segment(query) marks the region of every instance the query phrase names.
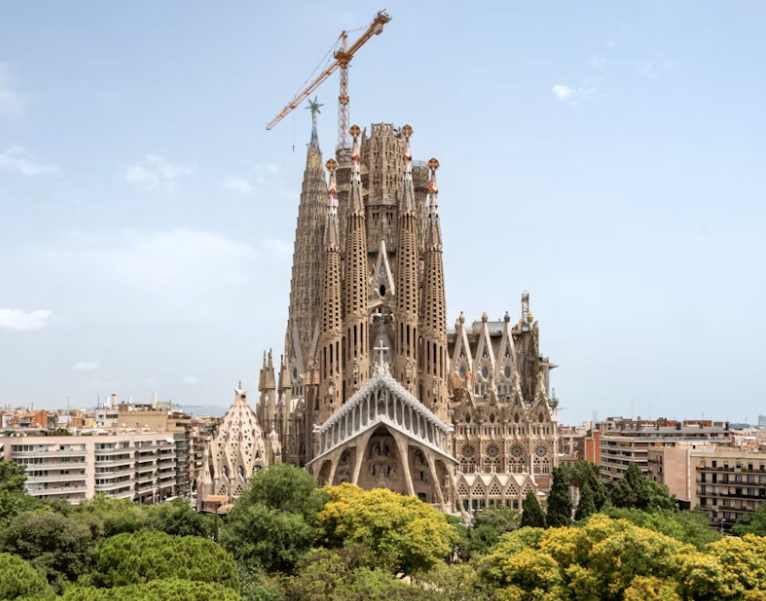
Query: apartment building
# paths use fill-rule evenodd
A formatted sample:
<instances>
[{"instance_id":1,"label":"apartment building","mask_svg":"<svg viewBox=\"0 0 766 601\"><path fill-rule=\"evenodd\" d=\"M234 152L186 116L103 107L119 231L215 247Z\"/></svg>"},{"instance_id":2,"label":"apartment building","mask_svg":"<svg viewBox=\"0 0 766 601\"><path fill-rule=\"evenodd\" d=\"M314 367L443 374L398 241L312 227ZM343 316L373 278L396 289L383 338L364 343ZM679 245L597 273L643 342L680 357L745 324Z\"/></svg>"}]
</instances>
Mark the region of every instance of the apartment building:
<instances>
[{"instance_id":1,"label":"apartment building","mask_svg":"<svg viewBox=\"0 0 766 601\"><path fill-rule=\"evenodd\" d=\"M693 488L692 507L698 506L706 511L712 523L722 530L727 531L744 516L755 511L766 499L766 452L751 452L728 448L718 448L713 451L705 451L695 450L690 453L690 464L693 476Z\"/></svg>"},{"instance_id":2,"label":"apartment building","mask_svg":"<svg viewBox=\"0 0 766 601\"><path fill-rule=\"evenodd\" d=\"M25 435L22 431L0 437L0 459L21 463L27 466L27 490L30 495L40 498L60 498L75 504L84 499L89 499L99 492L113 497L131 499L144 503L154 503L176 495L180 492L178 466L177 440L174 434L161 433L123 434L87 434L72 436ZM182 449L183 462L187 461L186 449ZM182 464L182 472L188 472L187 464Z\"/></svg>"},{"instance_id":3,"label":"apartment building","mask_svg":"<svg viewBox=\"0 0 766 601\"><path fill-rule=\"evenodd\" d=\"M711 422L658 420L654 422L639 420L635 421L631 420L614 421L603 430L600 439L600 476L603 481L608 482L616 481L622 478L630 463L636 463L646 477L651 477L649 458L650 449L673 448L681 444L700 445L715 445L719 447L731 447L733 440L732 433L727 424L715 424Z\"/></svg>"}]
</instances>

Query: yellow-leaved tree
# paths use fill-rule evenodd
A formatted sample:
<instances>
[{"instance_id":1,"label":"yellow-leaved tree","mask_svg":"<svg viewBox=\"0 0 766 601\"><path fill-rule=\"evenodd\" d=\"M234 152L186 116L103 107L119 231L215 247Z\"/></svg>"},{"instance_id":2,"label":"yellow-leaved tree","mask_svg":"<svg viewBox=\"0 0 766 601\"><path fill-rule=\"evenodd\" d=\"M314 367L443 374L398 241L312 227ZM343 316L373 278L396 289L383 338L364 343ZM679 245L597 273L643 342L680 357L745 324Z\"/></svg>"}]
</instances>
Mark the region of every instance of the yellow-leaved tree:
<instances>
[{"instance_id":1,"label":"yellow-leaved tree","mask_svg":"<svg viewBox=\"0 0 766 601\"><path fill-rule=\"evenodd\" d=\"M383 565L409 574L428 570L453 550L458 538L457 530L448 523L445 516L429 505L414 497L403 496L386 489L375 489L369 492L348 483L339 486L326 488L329 500L319 515L317 543L326 547L336 547L363 546L370 550Z\"/></svg>"}]
</instances>

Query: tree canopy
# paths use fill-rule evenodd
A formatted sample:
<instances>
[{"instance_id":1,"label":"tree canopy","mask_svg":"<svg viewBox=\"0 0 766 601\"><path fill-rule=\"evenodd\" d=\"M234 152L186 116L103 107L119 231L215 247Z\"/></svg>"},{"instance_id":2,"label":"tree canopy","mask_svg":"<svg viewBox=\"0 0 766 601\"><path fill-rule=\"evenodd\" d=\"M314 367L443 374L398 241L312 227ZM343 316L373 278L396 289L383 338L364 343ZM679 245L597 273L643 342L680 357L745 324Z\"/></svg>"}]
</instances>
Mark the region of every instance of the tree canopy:
<instances>
[{"instance_id":1,"label":"tree canopy","mask_svg":"<svg viewBox=\"0 0 766 601\"><path fill-rule=\"evenodd\" d=\"M104 588L123 586L172 578L217 584L239 591L237 571L232 557L215 542L198 537L184 536L173 536L160 532L141 531L137 533L124 533L104 540L99 547L98 554L93 571L89 577L90 584Z\"/></svg>"},{"instance_id":2,"label":"tree canopy","mask_svg":"<svg viewBox=\"0 0 766 601\"><path fill-rule=\"evenodd\" d=\"M222 545L231 552L237 561L254 569L263 569L270 572L290 572L297 562L310 548L316 532L314 525L318 513L324 505L326 498L325 492L317 489L313 476L304 470L288 464L281 464L258 472L251 478L247 491L241 496L228 516L221 537Z\"/></svg>"},{"instance_id":3,"label":"tree canopy","mask_svg":"<svg viewBox=\"0 0 766 601\"><path fill-rule=\"evenodd\" d=\"M145 584L138 584L108 588L98 588L86 586L78 586L68 587L61 598L62 601L213 601L243 601L238 592L228 587L219 584L171 578L152 581Z\"/></svg>"},{"instance_id":4,"label":"tree canopy","mask_svg":"<svg viewBox=\"0 0 766 601\"><path fill-rule=\"evenodd\" d=\"M674 510L677 505L675 497L670 494L667 487L645 478L636 463L631 462L621 480L611 489L611 501L614 506L625 508L635 508L645 510L661 509L668 510Z\"/></svg>"},{"instance_id":5,"label":"tree canopy","mask_svg":"<svg viewBox=\"0 0 766 601\"><path fill-rule=\"evenodd\" d=\"M545 528L545 516L534 491L528 491L524 501L521 519L521 527L528 527Z\"/></svg>"},{"instance_id":6,"label":"tree canopy","mask_svg":"<svg viewBox=\"0 0 766 601\"><path fill-rule=\"evenodd\" d=\"M318 518L318 539L321 544L333 547L362 545L381 560L383 564L408 573L430 569L435 563L453 550L458 537L456 530L448 522L445 516L417 498L401 495L386 489L375 489L368 492L350 484L346 483L328 490L329 500Z\"/></svg>"},{"instance_id":7,"label":"tree canopy","mask_svg":"<svg viewBox=\"0 0 766 601\"><path fill-rule=\"evenodd\" d=\"M30 562L32 566L44 572L50 584L59 589L68 582L72 582L90 570L95 553L97 541L101 533L101 526L97 520L75 519L50 511L39 510L18 514L0 534L0 551L12 553Z\"/></svg>"},{"instance_id":8,"label":"tree canopy","mask_svg":"<svg viewBox=\"0 0 766 601\"><path fill-rule=\"evenodd\" d=\"M553 468L553 480L547 503L546 523L548 527L559 527L571 525L572 511L572 506L569 488L569 479L567 471L563 468Z\"/></svg>"},{"instance_id":9,"label":"tree canopy","mask_svg":"<svg viewBox=\"0 0 766 601\"><path fill-rule=\"evenodd\" d=\"M0 599L9 601L21 597L32 599L50 597L53 593L44 573L31 567L28 563L19 557L8 553L0 553Z\"/></svg>"},{"instance_id":10,"label":"tree canopy","mask_svg":"<svg viewBox=\"0 0 766 601\"><path fill-rule=\"evenodd\" d=\"M24 511L30 510L35 505L35 499L26 494L25 486L26 478L24 465L9 461L0 461L0 530L14 517Z\"/></svg>"},{"instance_id":11,"label":"tree canopy","mask_svg":"<svg viewBox=\"0 0 766 601\"><path fill-rule=\"evenodd\" d=\"M746 514L733 528L733 532L740 537L746 534L752 534L760 536L766 536L766 503L762 503L752 514Z\"/></svg>"}]
</instances>

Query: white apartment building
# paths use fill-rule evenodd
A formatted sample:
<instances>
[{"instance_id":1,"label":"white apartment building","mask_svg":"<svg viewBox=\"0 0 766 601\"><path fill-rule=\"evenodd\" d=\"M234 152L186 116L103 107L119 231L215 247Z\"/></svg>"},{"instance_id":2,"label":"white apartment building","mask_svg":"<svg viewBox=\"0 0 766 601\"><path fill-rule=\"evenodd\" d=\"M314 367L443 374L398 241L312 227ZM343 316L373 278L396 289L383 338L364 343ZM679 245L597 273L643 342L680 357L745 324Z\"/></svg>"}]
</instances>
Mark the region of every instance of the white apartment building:
<instances>
[{"instance_id":1,"label":"white apartment building","mask_svg":"<svg viewBox=\"0 0 766 601\"><path fill-rule=\"evenodd\" d=\"M113 497L131 499L145 503L157 502L177 494L177 468L176 439L169 433L146 434L124 434L59 436L9 435L0 437L0 459L25 464L27 468L26 488L30 495L40 498L62 498L76 505L81 499L89 499L99 492Z\"/></svg>"}]
</instances>

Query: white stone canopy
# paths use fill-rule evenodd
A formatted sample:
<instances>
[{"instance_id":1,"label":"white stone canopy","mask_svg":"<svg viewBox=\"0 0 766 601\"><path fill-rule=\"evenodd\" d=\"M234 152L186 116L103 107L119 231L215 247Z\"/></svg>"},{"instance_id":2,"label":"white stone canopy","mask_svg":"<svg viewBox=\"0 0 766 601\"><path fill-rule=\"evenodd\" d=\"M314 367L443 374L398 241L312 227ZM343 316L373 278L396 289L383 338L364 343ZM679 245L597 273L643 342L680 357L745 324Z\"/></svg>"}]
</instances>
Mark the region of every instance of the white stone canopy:
<instances>
[{"instance_id":1,"label":"white stone canopy","mask_svg":"<svg viewBox=\"0 0 766 601\"><path fill-rule=\"evenodd\" d=\"M388 371L378 369L374 375L332 416L321 426L315 428L315 435L319 441L319 450L311 465L320 462L333 451L366 432L383 425L402 434L414 442L433 451L451 464L458 463L449 452L449 436L453 430L453 426L444 423L394 379Z\"/></svg>"}]
</instances>

